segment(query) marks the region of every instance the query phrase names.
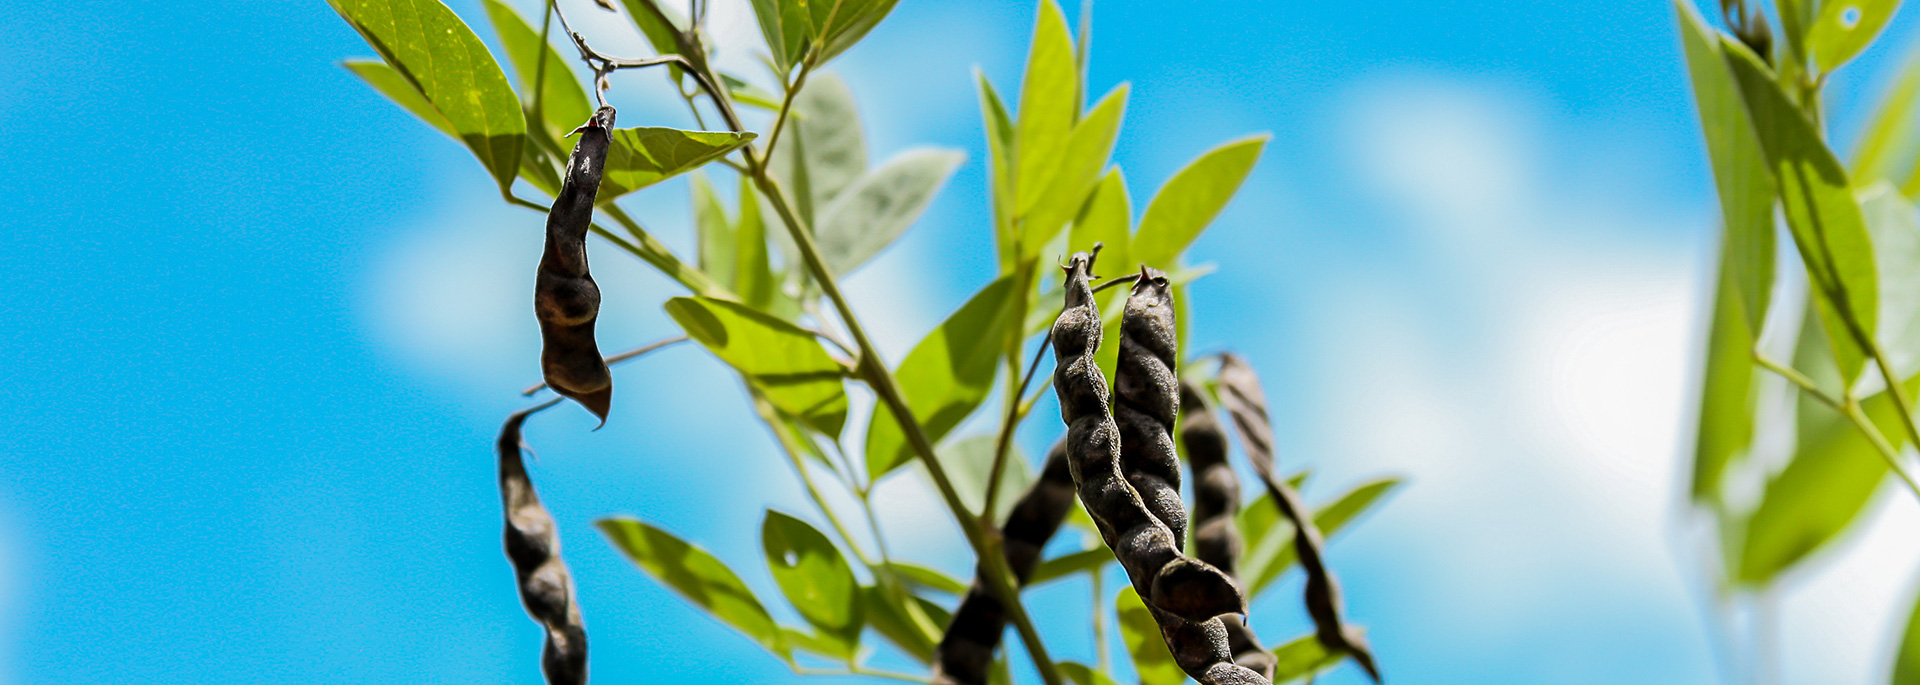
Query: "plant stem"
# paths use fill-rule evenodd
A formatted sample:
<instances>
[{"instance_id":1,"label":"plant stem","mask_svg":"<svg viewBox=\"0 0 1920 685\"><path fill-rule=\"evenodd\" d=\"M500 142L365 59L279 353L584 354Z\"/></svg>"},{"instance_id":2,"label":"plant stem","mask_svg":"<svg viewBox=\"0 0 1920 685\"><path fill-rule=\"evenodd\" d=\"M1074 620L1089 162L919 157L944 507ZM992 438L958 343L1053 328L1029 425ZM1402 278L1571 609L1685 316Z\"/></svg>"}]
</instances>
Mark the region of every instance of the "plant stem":
<instances>
[{"instance_id":1,"label":"plant stem","mask_svg":"<svg viewBox=\"0 0 1920 685\"><path fill-rule=\"evenodd\" d=\"M862 550L826 501L808 473L800 456L801 447L792 443L793 436L778 426L783 422L777 411L758 389L749 385L748 389L756 412L771 429L776 439L781 445L791 467L802 482L810 498L849 549L861 563L871 571L875 564Z\"/></svg>"},{"instance_id":2,"label":"plant stem","mask_svg":"<svg viewBox=\"0 0 1920 685\"><path fill-rule=\"evenodd\" d=\"M605 357L603 362L609 366L621 363L665 347L690 340L687 336L676 336L656 341L638 348ZM521 392L522 396L531 396L550 386L544 381L527 388Z\"/></svg>"},{"instance_id":3,"label":"plant stem","mask_svg":"<svg viewBox=\"0 0 1920 685\"><path fill-rule=\"evenodd\" d=\"M1106 633L1104 608L1106 604L1103 587L1102 569L1097 567L1089 573L1091 581L1092 601L1091 605L1093 638L1096 650L1096 668L1101 672L1108 672L1110 667Z\"/></svg>"},{"instance_id":4,"label":"plant stem","mask_svg":"<svg viewBox=\"0 0 1920 685\"><path fill-rule=\"evenodd\" d=\"M1920 482L1900 463L1899 450L1891 444L1853 398L1836 398L1822 390L1808 377L1802 373L1756 352L1754 356L1755 363L1785 378L1799 387L1802 391L1844 415L1866 438L1892 471L1898 475L1914 493L1916 497L1920 497Z\"/></svg>"}]
</instances>

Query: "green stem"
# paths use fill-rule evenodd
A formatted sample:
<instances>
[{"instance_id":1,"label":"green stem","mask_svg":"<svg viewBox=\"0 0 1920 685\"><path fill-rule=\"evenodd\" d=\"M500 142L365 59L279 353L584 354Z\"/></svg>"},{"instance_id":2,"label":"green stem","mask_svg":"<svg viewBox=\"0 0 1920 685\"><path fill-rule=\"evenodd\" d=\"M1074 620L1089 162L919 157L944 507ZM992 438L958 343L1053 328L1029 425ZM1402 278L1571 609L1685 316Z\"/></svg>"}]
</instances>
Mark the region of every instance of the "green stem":
<instances>
[{"instance_id":1,"label":"green stem","mask_svg":"<svg viewBox=\"0 0 1920 685\"><path fill-rule=\"evenodd\" d=\"M758 389L749 386L749 392L756 412L769 427L782 448L782 452L788 457L789 464L801 481L814 505L828 521L836 533L864 566L870 570L874 567L873 561L864 552L826 501L808 473L800 456L802 447L793 443L793 437L786 431L780 429L779 424L783 422L777 411Z\"/></svg>"},{"instance_id":2,"label":"green stem","mask_svg":"<svg viewBox=\"0 0 1920 685\"><path fill-rule=\"evenodd\" d=\"M1920 482L1900 463L1899 452L1861 409L1859 403L1852 398L1837 398L1820 389L1811 378L1796 370L1756 352L1753 357L1757 364L1789 380L1810 396L1841 413L1863 434L1892 471L1898 475L1914 493L1916 497L1920 497Z\"/></svg>"}]
</instances>

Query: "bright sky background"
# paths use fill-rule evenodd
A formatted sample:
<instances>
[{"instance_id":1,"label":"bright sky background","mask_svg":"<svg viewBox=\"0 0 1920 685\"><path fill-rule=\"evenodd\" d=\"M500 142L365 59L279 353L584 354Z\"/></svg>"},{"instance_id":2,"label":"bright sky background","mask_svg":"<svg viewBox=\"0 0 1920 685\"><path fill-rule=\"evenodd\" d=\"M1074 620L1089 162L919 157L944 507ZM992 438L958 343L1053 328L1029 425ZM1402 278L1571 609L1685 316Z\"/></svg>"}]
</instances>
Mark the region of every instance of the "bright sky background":
<instances>
[{"instance_id":1,"label":"bright sky background","mask_svg":"<svg viewBox=\"0 0 1920 685\"><path fill-rule=\"evenodd\" d=\"M0 683L537 682L538 629L521 612L501 550L491 440L537 371L538 334L526 310L542 218L501 204L469 153L384 101L335 63L373 53L323 2L187 3L15 0L0 15L0 189L12 201L0 215L0 435ZM1264 130L1275 138L1239 197L1190 253L1220 270L1193 287L1195 346L1240 349L1265 373L1287 468L1313 467L1312 500L1378 474L1404 474L1412 484L1331 548L1350 603L1394 683L1716 683L1727 646L1711 626L1701 537L1689 532L1681 495L1715 208L1668 3L1479 2L1102 2L1095 5L1092 90L1130 81L1134 92L1117 153L1138 207L1177 167L1214 143ZM708 547L772 599L757 537L762 506L810 510L721 364L686 346L622 369L613 423L596 434L583 411L552 411L529 426L541 494L558 518L589 626L597 682L787 682L785 667L634 570L588 526L605 514L636 514ZM892 360L991 276L982 141L971 71L976 64L1006 93L1016 93L1033 3L909 1L835 67L860 97L875 163L915 144L962 148L970 159L918 227L847 286ZM1880 681L1912 596L1920 506L1884 492L1871 523L1799 574L1778 601L1784 683ZM677 288L600 244L603 346L620 349L673 331L657 304ZM958 534L913 480L899 479L881 499L897 554L965 573ZM1832 87L1837 135L1845 141L1915 35L1911 12ZM1035 592L1064 657L1087 660L1084 581ZM617 77L622 125L690 125L654 75ZM628 205L683 255L691 254L684 181L642 191ZM1254 626L1271 641L1308 631L1294 579L1253 607ZM713 30L727 64L751 64L739 46L758 40L743 0L717 1ZM605 15L590 35L613 49L639 45L619 18ZM1047 406L1021 440L1034 453L1055 435ZM489 38L477 1L451 4ZM1321 682L1360 683L1350 666Z\"/></svg>"}]
</instances>

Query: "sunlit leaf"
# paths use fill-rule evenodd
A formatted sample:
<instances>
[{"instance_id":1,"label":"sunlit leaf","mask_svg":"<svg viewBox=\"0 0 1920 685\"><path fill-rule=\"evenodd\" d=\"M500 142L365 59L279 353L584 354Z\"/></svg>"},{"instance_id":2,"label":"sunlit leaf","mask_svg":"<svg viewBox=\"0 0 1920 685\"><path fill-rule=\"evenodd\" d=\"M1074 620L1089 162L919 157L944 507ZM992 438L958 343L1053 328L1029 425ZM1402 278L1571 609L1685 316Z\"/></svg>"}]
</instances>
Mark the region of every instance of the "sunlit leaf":
<instances>
[{"instance_id":1,"label":"sunlit leaf","mask_svg":"<svg viewBox=\"0 0 1920 685\"><path fill-rule=\"evenodd\" d=\"M1827 0L1819 5L1818 14L1806 35L1807 49L1818 66L1824 71L1831 71L1844 64L1872 42L1900 5L1900 0Z\"/></svg>"},{"instance_id":2,"label":"sunlit leaf","mask_svg":"<svg viewBox=\"0 0 1920 685\"><path fill-rule=\"evenodd\" d=\"M627 14L657 54L674 54L678 52L678 44L674 36L686 26L686 19L673 9L673 3L656 0L621 0Z\"/></svg>"},{"instance_id":3,"label":"sunlit leaf","mask_svg":"<svg viewBox=\"0 0 1920 685\"><path fill-rule=\"evenodd\" d=\"M1896 654L1892 678L1890 682L1894 685L1920 685L1920 600L1911 612Z\"/></svg>"},{"instance_id":4,"label":"sunlit leaf","mask_svg":"<svg viewBox=\"0 0 1920 685\"><path fill-rule=\"evenodd\" d=\"M1130 254L1131 203L1122 172L1117 167L1109 170L1098 182L1073 225L1069 238L1068 253L1090 251L1096 243L1103 245L1098 262L1101 271L1114 275L1134 263Z\"/></svg>"},{"instance_id":5,"label":"sunlit leaf","mask_svg":"<svg viewBox=\"0 0 1920 685\"><path fill-rule=\"evenodd\" d=\"M821 254L833 274L844 275L865 263L905 232L925 210L966 155L958 151L924 148L905 151L858 179L821 211L816 237Z\"/></svg>"},{"instance_id":6,"label":"sunlit leaf","mask_svg":"<svg viewBox=\"0 0 1920 685\"><path fill-rule=\"evenodd\" d=\"M1916 51L1905 62L1895 83L1875 110L1872 118L1856 146L1850 167L1851 177L1858 183L1867 183L1884 178L1898 180L1894 172L1909 173L1913 162L1910 152L1913 136L1913 119L1915 102L1920 100L1920 51Z\"/></svg>"},{"instance_id":7,"label":"sunlit leaf","mask_svg":"<svg viewBox=\"0 0 1920 685\"><path fill-rule=\"evenodd\" d=\"M1920 216L1913 205L1890 184L1883 181L1857 193L1863 217L1873 242L1880 297L1876 336L1897 377L1906 378L1920 371Z\"/></svg>"},{"instance_id":8,"label":"sunlit leaf","mask_svg":"<svg viewBox=\"0 0 1920 685\"><path fill-rule=\"evenodd\" d=\"M484 7L516 72L521 92L531 92L536 82L541 84L541 114L546 134L556 141L565 138L569 132L586 122L593 112L593 106L566 59L550 44L542 44L538 31L502 0L485 0Z\"/></svg>"},{"instance_id":9,"label":"sunlit leaf","mask_svg":"<svg viewBox=\"0 0 1920 685\"><path fill-rule=\"evenodd\" d=\"M864 612L864 605L859 596L859 586L848 563L837 548L826 536L804 521L776 511L768 510L762 525L762 543L770 572L789 601L804 619L828 636L846 643L857 643Z\"/></svg>"},{"instance_id":10,"label":"sunlit leaf","mask_svg":"<svg viewBox=\"0 0 1920 685\"><path fill-rule=\"evenodd\" d=\"M597 203L604 204L628 193L700 167L741 147L755 138L753 133L694 131L653 127L614 129L602 183L597 196Z\"/></svg>"},{"instance_id":11,"label":"sunlit leaf","mask_svg":"<svg viewBox=\"0 0 1920 685\"><path fill-rule=\"evenodd\" d=\"M1132 245L1133 260L1166 271L1228 203L1252 169L1268 139L1264 134L1229 142L1206 152L1175 174L1156 194L1145 209Z\"/></svg>"},{"instance_id":12,"label":"sunlit leaf","mask_svg":"<svg viewBox=\"0 0 1920 685\"><path fill-rule=\"evenodd\" d=\"M771 403L828 435L839 435L847 410L847 400L842 381L846 369L829 355L813 334L793 324L735 302L703 297L676 297L665 303L666 312L693 338L761 388Z\"/></svg>"},{"instance_id":13,"label":"sunlit leaf","mask_svg":"<svg viewBox=\"0 0 1920 685\"><path fill-rule=\"evenodd\" d=\"M738 237L723 204L705 174L696 171L690 175L689 187L697 240L699 268L719 283L732 287L736 278L736 257L738 246Z\"/></svg>"},{"instance_id":14,"label":"sunlit leaf","mask_svg":"<svg viewBox=\"0 0 1920 685\"><path fill-rule=\"evenodd\" d=\"M740 209L734 228L736 261L733 288L750 307L769 311L778 295L779 279L772 271L766 223L761 212L757 192L750 177L741 175L739 191Z\"/></svg>"},{"instance_id":15,"label":"sunlit leaf","mask_svg":"<svg viewBox=\"0 0 1920 685\"><path fill-rule=\"evenodd\" d=\"M938 455L958 495L969 511L978 511L984 504L984 498L997 440L995 435L984 434L950 442L939 447ZM1031 468L1018 448L1010 445L996 500L996 507L992 521L996 525L1003 522L1016 503L1021 493L1034 479Z\"/></svg>"},{"instance_id":16,"label":"sunlit leaf","mask_svg":"<svg viewBox=\"0 0 1920 685\"><path fill-rule=\"evenodd\" d=\"M1274 654L1276 663L1274 683L1279 684L1307 678L1336 665L1342 660L1343 655L1331 652L1319 640L1315 634L1309 633L1273 647L1269 651Z\"/></svg>"},{"instance_id":17,"label":"sunlit leaf","mask_svg":"<svg viewBox=\"0 0 1920 685\"><path fill-rule=\"evenodd\" d=\"M398 72L384 62L363 60L346 60L341 65L361 78L371 86L407 111L455 140L459 140L460 136L451 123L430 103Z\"/></svg>"},{"instance_id":18,"label":"sunlit leaf","mask_svg":"<svg viewBox=\"0 0 1920 685\"><path fill-rule=\"evenodd\" d=\"M1014 148L1017 152L1017 172L1013 175L1016 197L1014 216L1025 215L1039 202L1067 145L1076 115L1076 92L1079 86L1079 74L1074 53L1074 45L1063 16L1053 0L1041 0L1023 80L1016 119ZM1031 253L1038 247L1027 246L1026 252Z\"/></svg>"},{"instance_id":19,"label":"sunlit leaf","mask_svg":"<svg viewBox=\"0 0 1920 685\"><path fill-rule=\"evenodd\" d=\"M1292 540L1292 526L1280 520L1275 520L1271 525L1244 528L1247 538L1240 568L1241 577L1250 597L1258 595L1299 561ZM1403 481L1397 478L1383 478L1358 485L1330 503L1315 510L1314 522L1329 542L1350 523L1377 504ZM1257 511L1261 509L1274 510L1274 503L1264 494L1243 509L1242 520L1269 515L1270 520L1278 519L1277 514L1267 514Z\"/></svg>"},{"instance_id":20,"label":"sunlit leaf","mask_svg":"<svg viewBox=\"0 0 1920 685\"><path fill-rule=\"evenodd\" d=\"M905 615L905 610L894 602L889 592L877 586L863 586L860 591L866 604L866 614L869 625L884 638L921 663L929 663L941 635L940 631L952 617L946 609L926 599L912 595L907 595L928 620L928 625L921 625Z\"/></svg>"},{"instance_id":21,"label":"sunlit leaf","mask_svg":"<svg viewBox=\"0 0 1920 685\"><path fill-rule=\"evenodd\" d=\"M1113 553L1102 544L1092 548L1063 555L1042 561L1029 579L1027 585L1032 586L1080 572L1094 571L1115 560Z\"/></svg>"},{"instance_id":22,"label":"sunlit leaf","mask_svg":"<svg viewBox=\"0 0 1920 685\"><path fill-rule=\"evenodd\" d=\"M1687 0L1675 0L1698 110L1720 201L1723 231L1724 270L1732 277L1754 338L1766 319L1774 275L1775 248L1773 211L1774 185L1761 144L1747 114L1745 101L1722 55L1716 33L1703 24Z\"/></svg>"},{"instance_id":23,"label":"sunlit leaf","mask_svg":"<svg viewBox=\"0 0 1920 685\"><path fill-rule=\"evenodd\" d=\"M1003 102L983 73L977 67L974 72L981 102L982 117L991 165L990 172L991 194L994 217L996 251L1003 268L1013 264L1014 236L1007 231L1012 227L1014 156L1014 127Z\"/></svg>"},{"instance_id":24,"label":"sunlit leaf","mask_svg":"<svg viewBox=\"0 0 1920 685\"><path fill-rule=\"evenodd\" d=\"M937 442L977 408L988 395L997 371L998 354L1007 335L1015 302L1013 279L1010 275L989 283L917 344L895 371L904 398L930 440ZM876 403L866 442L868 476L878 479L909 460L912 454L897 421L883 403Z\"/></svg>"},{"instance_id":25,"label":"sunlit leaf","mask_svg":"<svg viewBox=\"0 0 1920 685\"><path fill-rule=\"evenodd\" d=\"M822 45L819 62L824 63L841 54L854 45L886 17L899 0L810 0L815 8L830 5L839 5L832 13L832 20L823 27L816 20L816 32Z\"/></svg>"},{"instance_id":26,"label":"sunlit leaf","mask_svg":"<svg viewBox=\"0 0 1920 685\"><path fill-rule=\"evenodd\" d=\"M809 39L810 28L805 6L805 0L752 0L752 5L762 36L779 72L784 74L797 64L803 55Z\"/></svg>"},{"instance_id":27,"label":"sunlit leaf","mask_svg":"<svg viewBox=\"0 0 1920 685\"><path fill-rule=\"evenodd\" d=\"M525 141L526 123L518 101L504 74L483 43L458 16L438 0L328 0L335 10L409 83L433 106L491 173L504 193L518 175L521 151Z\"/></svg>"},{"instance_id":28,"label":"sunlit leaf","mask_svg":"<svg viewBox=\"0 0 1920 685\"><path fill-rule=\"evenodd\" d=\"M707 552L649 524L634 519L611 518L598 521L596 526L640 568L722 622L740 631L775 653L785 656L788 651L778 627L753 593L724 563Z\"/></svg>"},{"instance_id":29,"label":"sunlit leaf","mask_svg":"<svg viewBox=\"0 0 1920 685\"><path fill-rule=\"evenodd\" d=\"M1061 674L1070 680L1076 685L1118 685L1115 681L1105 674L1084 664L1068 661L1056 663L1057 668Z\"/></svg>"},{"instance_id":30,"label":"sunlit leaf","mask_svg":"<svg viewBox=\"0 0 1920 685\"><path fill-rule=\"evenodd\" d=\"M1120 633L1134 664L1141 685L1180 685L1187 676L1175 662L1162 636L1157 622L1130 585L1123 588L1116 598L1115 603Z\"/></svg>"},{"instance_id":31,"label":"sunlit leaf","mask_svg":"<svg viewBox=\"0 0 1920 685\"><path fill-rule=\"evenodd\" d=\"M1038 201L1022 218L1024 237L1021 242L1031 250L1040 250L1052 240L1087 200L1111 154L1125 110L1128 86L1122 83L1096 104L1086 117L1075 125L1066 145L1050 168L1053 173ZM1130 263L1102 260L1108 270L1130 268Z\"/></svg>"},{"instance_id":32,"label":"sunlit leaf","mask_svg":"<svg viewBox=\"0 0 1920 685\"><path fill-rule=\"evenodd\" d=\"M959 595L968 591L968 584L933 568L895 560L889 563L883 563L883 567L911 586L928 589L951 595Z\"/></svg>"}]
</instances>

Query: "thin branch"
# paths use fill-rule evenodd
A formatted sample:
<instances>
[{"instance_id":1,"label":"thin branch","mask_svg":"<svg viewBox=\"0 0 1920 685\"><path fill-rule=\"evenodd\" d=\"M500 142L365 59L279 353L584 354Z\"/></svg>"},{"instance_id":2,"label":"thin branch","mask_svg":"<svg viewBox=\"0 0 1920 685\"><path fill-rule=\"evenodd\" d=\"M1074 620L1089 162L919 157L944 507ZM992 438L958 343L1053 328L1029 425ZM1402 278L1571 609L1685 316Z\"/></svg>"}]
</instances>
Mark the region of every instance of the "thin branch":
<instances>
[{"instance_id":1,"label":"thin branch","mask_svg":"<svg viewBox=\"0 0 1920 685\"><path fill-rule=\"evenodd\" d=\"M638 348L606 357L603 362L611 366L636 358L656 350L689 340L687 336L676 336L657 341ZM548 387L548 383L542 382L527 388L521 392L521 396L531 396L539 391Z\"/></svg>"},{"instance_id":2,"label":"thin branch","mask_svg":"<svg viewBox=\"0 0 1920 685\"><path fill-rule=\"evenodd\" d=\"M1801 372L1771 359L1757 352L1753 355L1756 364L1789 380L1810 396L1841 413L1866 437L1891 470L1897 474L1916 495L1920 498L1920 483L1905 467L1900 461L1898 448L1894 447L1861 409L1859 403L1851 398L1842 399L1836 398L1820 389L1814 381Z\"/></svg>"}]
</instances>

